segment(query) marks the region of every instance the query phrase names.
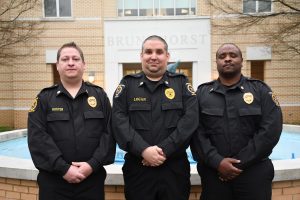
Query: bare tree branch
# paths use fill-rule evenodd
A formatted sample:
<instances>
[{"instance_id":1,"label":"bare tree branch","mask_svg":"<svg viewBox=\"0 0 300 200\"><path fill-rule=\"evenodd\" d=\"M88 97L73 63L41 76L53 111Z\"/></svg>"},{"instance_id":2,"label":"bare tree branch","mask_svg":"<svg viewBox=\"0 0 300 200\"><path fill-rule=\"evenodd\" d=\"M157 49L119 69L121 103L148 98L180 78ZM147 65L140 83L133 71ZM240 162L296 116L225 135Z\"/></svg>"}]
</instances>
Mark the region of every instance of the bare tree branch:
<instances>
[{"instance_id":1,"label":"bare tree branch","mask_svg":"<svg viewBox=\"0 0 300 200\"><path fill-rule=\"evenodd\" d=\"M267 42L273 46L275 52L277 47L284 51L300 56L300 2L296 0L261 0L257 3L264 3L272 4L273 11L263 12L258 12L257 7L258 4L251 4L256 6L256 12L244 12L241 5L238 6L225 0L207 0L207 3L212 7L212 25L223 33L230 33L246 31L252 28L260 26L263 31L260 35L265 38L265 42ZM269 23L274 24L271 31L267 28ZM241 3L250 3L250 0L238 1ZM256 2L252 0L251 3Z\"/></svg>"},{"instance_id":2,"label":"bare tree branch","mask_svg":"<svg viewBox=\"0 0 300 200\"><path fill-rule=\"evenodd\" d=\"M15 60L18 58L27 56L32 55L32 48L29 47L28 43L32 41L37 39L39 34L43 31L43 26L40 21L26 20L21 19L30 13L35 7L40 5L38 0L11 0L9 1L2 1L0 8L0 65L9 66L13 65ZM28 47L24 50L20 52L16 46L20 44Z\"/></svg>"}]
</instances>

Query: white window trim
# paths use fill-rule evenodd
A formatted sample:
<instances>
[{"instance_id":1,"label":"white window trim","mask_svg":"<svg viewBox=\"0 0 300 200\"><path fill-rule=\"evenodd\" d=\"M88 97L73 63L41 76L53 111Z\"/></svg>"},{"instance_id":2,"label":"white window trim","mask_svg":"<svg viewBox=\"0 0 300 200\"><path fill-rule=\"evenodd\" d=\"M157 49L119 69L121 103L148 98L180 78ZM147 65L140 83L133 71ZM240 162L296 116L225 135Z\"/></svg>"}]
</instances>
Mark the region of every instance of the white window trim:
<instances>
[{"instance_id":1,"label":"white window trim","mask_svg":"<svg viewBox=\"0 0 300 200\"><path fill-rule=\"evenodd\" d=\"M258 12L259 6L259 0L255 0L255 12L245 12L244 9L244 1L242 1L242 8L243 14L252 14L267 13L272 13L273 11L273 0L271 0L271 11L262 12Z\"/></svg>"},{"instance_id":2,"label":"white window trim","mask_svg":"<svg viewBox=\"0 0 300 200\"><path fill-rule=\"evenodd\" d=\"M45 0L43 0L43 5L42 3L43 9L43 18L46 19L72 19L73 17L73 0L70 0L70 5L71 3L70 8L71 6L70 10L71 8L71 16L60 16L59 5L59 1L61 0L56 0L56 7L57 15L55 16L46 16L45 13ZM124 0L123 0L123 4L124 2Z\"/></svg>"},{"instance_id":3,"label":"white window trim","mask_svg":"<svg viewBox=\"0 0 300 200\"><path fill-rule=\"evenodd\" d=\"M122 16L119 16L119 7L117 7L117 16L120 17L143 17L145 16L140 16L140 1L142 0L138 0L137 16L125 16L125 8L124 10L125 4L125 0L122 0ZM158 0L158 12L156 16L155 13L155 5L154 1L156 0L152 0L152 11L153 17L160 17L161 15L161 1L164 1L162 0ZM176 0L172 0L173 2L173 9L174 15L167 15L170 16L183 16L181 15L176 15ZM189 6L189 13L191 13L192 9L192 0L188 0ZM196 15L197 7L197 3L195 6L195 13L192 15L193 14L188 14L188 16L195 16ZM57 1L59 0L55 0ZM149 17L148 15L147 17Z\"/></svg>"}]
</instances>

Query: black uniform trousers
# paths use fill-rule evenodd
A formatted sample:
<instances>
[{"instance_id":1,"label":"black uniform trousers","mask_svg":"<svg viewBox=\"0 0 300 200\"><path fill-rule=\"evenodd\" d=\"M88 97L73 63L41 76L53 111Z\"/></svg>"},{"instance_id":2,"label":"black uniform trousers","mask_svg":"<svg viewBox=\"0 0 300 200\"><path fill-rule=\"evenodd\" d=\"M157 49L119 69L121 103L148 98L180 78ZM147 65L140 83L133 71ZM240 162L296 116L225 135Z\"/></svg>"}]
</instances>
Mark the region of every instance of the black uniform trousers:
<instances>
[{"instance_id":1,"label":"black uniform trousers","mask_svg":"<svg viewBox=\"0 0 300 200\"><path fill-rule=\"evenodd\" d=\"M271 160L267 159L250 167L246 169L237 177L231 181L226 182L222 182L219 178L217 171L211 168L204 166L199 163L197 166L197 169L201 178L202 185L203 187L203 191L201 195L200 200L271 200L272 190L272 182L274 175L274 168Z\"/></svg>"},{"instance_id":2,"label":"black uniform trousers","mask_svg":"<svg viewBox=\"0 0 300 200\"><path fill-rule=\"evenodd\" d=\"M125 162L122 169L124 178L125 186L125 194L126 200L188 200L190 191L190 165L187 159L186 155L181 157L168 160L162 165L158 167L151 167L143 166L140 158L138 158L127 153L125 157Z\"/></svg>"},{"instance_id":3,"label":"black uniform trousers","mask_svg":"<svg viewBox=\"0 0 300 200\"><path fill-rule=\"evenodd\" d=\"M104 181L106 177L106 173L104 169L100 169L97 173L92 173L90 176L80 183L74 183L74 184L66 182L61 176L46 172L42 171L39 172L37 180L39 188L39 200L104 200Z\"/></svg>"}]
</instances>

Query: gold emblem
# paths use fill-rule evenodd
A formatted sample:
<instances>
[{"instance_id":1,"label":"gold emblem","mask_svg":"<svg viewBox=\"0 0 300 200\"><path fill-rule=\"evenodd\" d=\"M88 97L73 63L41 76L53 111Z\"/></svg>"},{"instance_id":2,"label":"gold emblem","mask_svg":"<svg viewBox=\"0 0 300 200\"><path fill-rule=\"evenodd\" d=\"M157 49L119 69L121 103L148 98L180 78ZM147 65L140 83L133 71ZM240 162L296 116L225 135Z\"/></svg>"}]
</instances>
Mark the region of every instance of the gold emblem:
<instances>
[{"instance_id":1,"label":"gold emblem","mask_svg":"<svg viewBox=\"0 0 300 200\"><path fill-rule=\"evenodd\" d=\"M171 88L169 88L165 90L165 94L168 99L174 99L175 95L175 91Z\"/></svg>"},{"instance_id":2,"label":"gold emblem","mask_svg":"<svg viewBox=\"0 0 300 200\"><path fill-rule=\"evenodd\" d=\"M248 92L246 93L244 93L243 97L244 101L248 104L251 104L253 102L254 98L252 93Z\"/></svg>"},{"instance_id":3,"label":"gold emblem","mask_svg":"<svg viewBox=\"0 0 300 200\"><path fill-rule=\"evenodd\" d=\"M34 101L29 111L30 112L35 112L35 110L37 106L38 101L38 97L37 96L34 100Z\"/></svg>"},{"instance_id":4,"label":"gold emblem","mask_svg":"<svg viewBox=\"0 0 300 200\"><path fill-rule=\"evenodd\" d=\"M120 96L118 95L120 95L122 91L125 86L126 85L121 84L120 83L115 91L115 96L114 97L116 98ZM141 83L142 83L142 82L141 81ZM141 84L140 83L140 85L141 85Z\"/></svg>"},{"instance_id":5,"label":"gold emblem","mask_svg":"<svg viewBox=\"0 0 300 200\"><path fill-rule=\"evenodd\" d=\"M276 106L280 106L277 96L274 94L276 93L270 92L272 99L276 105Z\"/></svg>"},{"instance_id":6,"label":"gold emblem","mask_svg":"<svg viewBox=\"0 0 300 200\"><path fill-rule=\"evenodd\" d=\"M196 94L191 84L192 83L186 83L187 90L192 94L190 95L196 95Z\"/></svg>"},{"instance_id":7,"label":"gold emblem","mask_svg":"<svg viewBox=\"0 0 300 200\"><path fill-rule=\"evenodd\" d=\"M97 101L95 97L93 96L89 97L88 97L87 101L90 106L94 108L97 106Z\"/></svg>"}]
</instances>

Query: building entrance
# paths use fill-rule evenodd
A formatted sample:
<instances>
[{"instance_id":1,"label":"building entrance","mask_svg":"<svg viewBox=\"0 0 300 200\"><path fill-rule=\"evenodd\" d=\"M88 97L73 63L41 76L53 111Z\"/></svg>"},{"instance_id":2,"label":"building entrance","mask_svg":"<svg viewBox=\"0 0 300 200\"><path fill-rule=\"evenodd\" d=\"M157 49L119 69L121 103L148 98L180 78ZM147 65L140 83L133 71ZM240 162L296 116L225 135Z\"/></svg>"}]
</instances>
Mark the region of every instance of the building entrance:
<instances>
[{"instance_id":1,"label":"building entrance","mask_svg":"<svg viewBox=\"0 0 300 200\"><path fill-rule=\"evenodd\" d=\"M182 73L187 76L190 83L192 83L193 79L192 81L192 62L180 62L178 68L176 70L177 73ZM141 64L139 63L124 63L123 66L123 76L130 74L133 74L141 72Z\"/></svg>"}]
</instances>

